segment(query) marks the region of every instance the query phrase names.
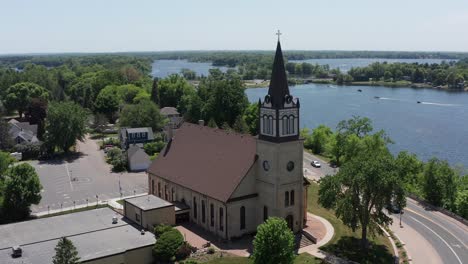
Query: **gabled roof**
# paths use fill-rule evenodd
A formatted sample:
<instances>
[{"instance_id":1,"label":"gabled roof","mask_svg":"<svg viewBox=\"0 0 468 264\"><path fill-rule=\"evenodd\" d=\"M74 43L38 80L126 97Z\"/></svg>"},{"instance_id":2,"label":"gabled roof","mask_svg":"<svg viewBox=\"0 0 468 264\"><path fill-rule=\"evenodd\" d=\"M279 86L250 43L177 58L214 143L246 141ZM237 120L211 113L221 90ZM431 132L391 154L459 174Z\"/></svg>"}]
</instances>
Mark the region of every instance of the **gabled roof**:
<instances>
[{"instance_id":1,"label":"gabled roof","mask_svg":"<svg viewBox=\"0 0 468 264\"><path fill-rule=\"evenodd\" d=\"M136 162L137 163L143 163L147 162L148 165L150 160L149 157L141 147L136 145L131 145L127 151L127 155L128 161L132 163Z\"/></svg>"},{"instance_id":2,"label":"gabled roof","mask_svg":"<svg viewBox=\"0 0 468 264\"><path fill-rule=\"evenodd\" d=\"M152 163L148 169L149 173L213 198L223 202L226 202L253 165L256 158L256 139L249 135L235 133L213 128L185 123L177 131L172 139L166 146Z\"/></svg>"},{"instance_id":3,"label":"gabled roof","mask_svg":"<svg viewBox=\"0 0 468 264\"><path fill-rule=\"evenodd\" d=\"M272 106L275 108L283 108L283 101L286 95L290 95L289 91L286 74L281 46L278 40L272 71L271 79L269 87L268 94L271 98Z\"/></svg>"},{"instance_id":4,"label":"gabled roof","mask_svg":"<svg viewBox=\"0 0 468 264\"><path fill-rule=\"evenodd\" d=\"M160 112L162 112L160 113L167 116L168 115L178 115L180 114L175 107L163 107L165 108L161 108Z\"/></svg>"}]
</instances>

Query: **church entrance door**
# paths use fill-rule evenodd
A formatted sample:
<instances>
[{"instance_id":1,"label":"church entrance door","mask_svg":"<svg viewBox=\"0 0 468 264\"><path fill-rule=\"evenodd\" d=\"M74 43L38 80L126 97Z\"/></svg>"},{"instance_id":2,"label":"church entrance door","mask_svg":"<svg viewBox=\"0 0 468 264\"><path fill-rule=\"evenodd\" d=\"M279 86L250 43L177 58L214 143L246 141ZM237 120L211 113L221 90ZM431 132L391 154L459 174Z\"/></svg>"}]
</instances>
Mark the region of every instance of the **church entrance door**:
<instances>
[{"instance_id":1,"label":"church entrance door","mask_svg":"<svg viewBox=\"0 0 468 264\"><path fill-rule=\"evenodd\" d=\"M285 220L286 220L288 226L292 231L293 229L293 217L292 215L288 215Z\"/></svg>"}]
</instances>

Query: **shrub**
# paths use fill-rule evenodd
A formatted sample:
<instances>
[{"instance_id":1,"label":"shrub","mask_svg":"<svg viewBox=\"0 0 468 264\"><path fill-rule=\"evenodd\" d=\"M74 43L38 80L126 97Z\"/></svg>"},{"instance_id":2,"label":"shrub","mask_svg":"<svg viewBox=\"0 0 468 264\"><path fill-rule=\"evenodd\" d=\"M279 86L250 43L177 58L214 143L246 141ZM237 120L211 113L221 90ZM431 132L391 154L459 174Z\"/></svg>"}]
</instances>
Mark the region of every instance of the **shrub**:
<instances>
[{"instance_id":1,"label":"shrub","mask_svg":"<svg viewBox=\"0 0 468 264\"><path fill-rule=\"evenodd\" d=\"M196 251L196 248L192 247L188 242L184 242L178 249L175 256L176 258L176 260L181 260L186 258L190 256L190 254Z\"/></svg>"},{"instance_id":2,"label":"shrub","mask_svg":"<svg viewBox=\"0 0 468 264\"><path fill-rule=\"evenodd\" d=\"M13 149L15 151L13 152L18 152L22 153L22 159L24 160L31 159L35 159L39 158L41 151L42 143L38 142L34 143L24 142L23 143L15 145Z\"/></svg>"},{"instance_id":3,"label":"shrub","mask_svg":"<svg viewBox=\"0 0 468 264\"><path fill-rule=\"evenodd\" d=\"M254 247L253 258L255 264L280 263L286 264L289 263L293 263L295 255L294 254L294 235L287 225L286 221L283 218L271 217L257 228L257 233L253 242Z\"/></svg>"},{"instance_id":4,"label":"shrub","mask_svg":"<svg viewBox=\"0 0 468 264\"><path fill-rule=\"evenodd\" d=\"M213 247L209 247L207 251L208 254L214 254L215 253L215 249Z\"/></svg>"},{"instance_id":5,"label":"shrub","mask_svg":"<svg viewBox=\"0 0 468 264\"><path fill-rule=\"evenodd\" d=\"M154 230L154 234L156 238L159 238L162 234L172 230L175 229L172 226L164 224L160 224L156 226L155 226Z\"/></svg>"},{"instance_id":6,"label":"shrub","mask_svg":"<svg viewBox=\"0 0 468 264\"><path fill-rule=\"evenodd\" d=\"M158 240L157 240L153 249L153 254L156 259L160 261L175 261L175 255L180 246L185 242L182 235L177 229L173 229L162 234Z\"/></svg>"},{"instance_id":7,"label":"shrub","mask_svg":"<svg viewBox=\"0 0 468 264\"><path fill-rule=\"evenodd\" d=\"M158 142L152 142L144 144L144 150L147 154L151 156L155 154L156 153L158 153L164 148L165 144L164 142L160 141Z\"/></svg>"},{"instance_id":8,"label":"shrub","mask_svg":"<svg viewBox=\"0 0 468 264\"><path fill-rule=\"evenodd\" d=\"M198 262L194 260L188 260L184 261L181 261L180 264L198 264Z\"/></svg>"}]
</instances>

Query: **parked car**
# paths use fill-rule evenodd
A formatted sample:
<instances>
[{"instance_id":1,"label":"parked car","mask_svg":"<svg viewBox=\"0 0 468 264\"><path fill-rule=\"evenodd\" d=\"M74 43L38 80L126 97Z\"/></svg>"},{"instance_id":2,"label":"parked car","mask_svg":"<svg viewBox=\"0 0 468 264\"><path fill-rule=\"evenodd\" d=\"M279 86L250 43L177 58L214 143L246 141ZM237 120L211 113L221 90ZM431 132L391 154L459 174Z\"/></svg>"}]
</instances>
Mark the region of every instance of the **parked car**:
<instances>
[{"instance_id":1,"label":"parked car","mask_svg":"<svg viewBox=\"0 0 468 264\"><path fill-rule=\"evenodd\" d=\"M311 162L311 164L313 167L320 168L321 166L321 164L317 161L315 160Z\"/></svg>"},{"instance_id":2,"label":"parked car","mask_svg":"<svg viewBox=\"0 0 468 264\"><path fill-rule=\"evenodd\" d=\"M393 214L399 214L400 212L403 213L400 207L399 207L393 203L391 203L387 205L386 208L388 210L389 214L395 213Z\"/></svg>"}]
</instances>

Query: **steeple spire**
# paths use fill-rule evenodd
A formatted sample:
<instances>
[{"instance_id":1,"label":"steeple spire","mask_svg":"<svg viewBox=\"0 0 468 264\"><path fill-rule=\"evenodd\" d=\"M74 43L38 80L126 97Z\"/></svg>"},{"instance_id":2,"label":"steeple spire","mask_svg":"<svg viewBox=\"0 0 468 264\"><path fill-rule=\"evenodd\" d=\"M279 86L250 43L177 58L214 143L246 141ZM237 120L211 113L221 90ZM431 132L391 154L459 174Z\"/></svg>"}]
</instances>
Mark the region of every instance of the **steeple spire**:
<instances>
[{"instance_id":1,"label":"steeple spire","mask_svg":"<svg viewBox=\"0 0 468 264\"><path fill-rule=\"evenodd\" d=\"M272 106L276 108L282 108L284 101L286 95L289 95L289 91L286 74L281 46L279 39L280 34L279 30L277 34L278 36L278 40L277 45L276 52L273 65L271 78L268 93L270 95Z\"/></svg>"}]
</instances>

